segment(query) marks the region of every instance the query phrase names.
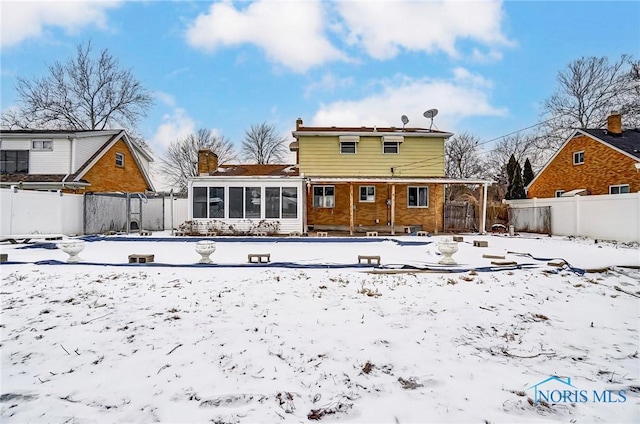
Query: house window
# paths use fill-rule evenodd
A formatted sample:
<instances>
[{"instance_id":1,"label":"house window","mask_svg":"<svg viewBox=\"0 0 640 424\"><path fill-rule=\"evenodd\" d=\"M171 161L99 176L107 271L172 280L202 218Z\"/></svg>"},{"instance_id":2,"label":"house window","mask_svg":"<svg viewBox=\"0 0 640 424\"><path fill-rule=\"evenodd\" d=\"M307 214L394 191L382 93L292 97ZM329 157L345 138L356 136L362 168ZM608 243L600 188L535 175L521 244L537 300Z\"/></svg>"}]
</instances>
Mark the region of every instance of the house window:
<instances>
[{"instance_id":1,"label":"house window","mask_svg":"<svg viewBox=\"0 0 640 424\"><path fill-rule=\"evenodd\" d=\"M573 155L573 164L576 165L584 164L584 151L580 151L578 152L574 152Z\"/></svg>"},{"instance_id":2,"label":"house window","mask_svg":"<svg viewBox=\"0 0 640 424\"><path fill-rule=\"evenodd\" d=\"M229 218L243 218L243 202L244 204L243 194L244 192L243 187L229 187L229 197L228 201L229 205Z\"/></svg>"},{"instance_id":3,"label":"house window","mask_svg":"<svg viewBox=\"0 0 640 424\"><path fill-rule=\"evenodd\" d=\"M375 202L375 186L360 186L359 191L360 192L359 197L360 202Z\"/></svg>"},{"instance_id":4,"label":"house window","mask_svg":"<svg viewBox=\"0 0 640 424\"><path fill-rule=\"evenodd\" d=\"M297 218L297 187L267 187L265 190L265 218L278 219L293 219Z\"/></svg>"},{"instance_id":5,"label":"house window","mask_svg":"<svg viewBox=\"0 0 640 424\"><path fill-rule=\"evenodd\" d=\"M408 191L407 204L408 207L428 207L428 187L408 187Z\"/></svg>"},{"instance_id":6,"label":"house window","mask_svg":"<svg viewBox=\"0 0 640 424\"><path fill-rule=\"evenodd\" d=\"M619 194L628 193L630 192L630 188L628 184L623 184L621 185L615 185L609 186L609 194Z\"/></svg>"},{"instance_id":7,"label":"house window","mask_svg":"<svg viewBox=\"0 0 640 424\"><path fill-rule=\"evenodd\" d=\"M282 218L287 219L296 219L297 217L298 202L297 195L297 187L282 187Z\"/></svg>"},{"instance_id":8,"label":"house window","mask_svg":"<svg viewBox=\"0 0 640 424\"><path fill-rule=\"evenodd\" d=\"M224 201L225 197L224 192L224 187L209 187L209 218L224 218Z\"/></svg>"},{"instance_id":9,"label":"house window","mask_svg":"<svg viewBox=\"0 0 640 424\"><path fill-rule=\"evenodd\" d=\"M281 187L265 187L265 218L280 219L281 195Z\"/></svg>"},{"instance_id":10,"label":"house window","mask_svg":"<svg viewBox=\"0 0 640 424\"><path fill-rule=\"evenodd\" d=\"M398 142L383 142L383 153L386 154L398 154L399 152L399 147L400 143Z\"/></svg>"},{"instance_id":11,"label":"house window","mask_svg":"<svg viewBox=\"0 0 640 424\"><path fill-rule=\"evenodd\" d=\"M355 154L356 152L356 143L354 142L340 142L340 153L343 154Z\"/></svg>"},{"instance_id":12,"label":"house window","mask_svg":"<svg viewBox=\"0 0 640 424\"><path fill-rule=\"evenodd\" d=\"M245 218L261 218L261 187L245 187Z\"/></svg>"},{"instance_id":13,"label":"house window","mask_svg":"<svg viewBox=\"0 0 640 424\"><path fill-rule=\"evenodd\" d=\"M207 218L207 187L193 187L193 218Z\"/></svg>"},{"instance_id":14,"label":"house window","mask_svg":"<svg viewBox=\"0 0 640 424\"><path fill-rule=\"evenodd\" d=\"M53 144L52 140L32 140L32 150L47 151L52 151L53 149Z\"/></svg>"},{"instance_id":15,"label":"house window","mask_svg":"<svg viewBox=\"0 0 640 424\"><path fill-rule=\"evenodd\" d=\"M314 186L313 191L313 204L314 208L333 208L335 204L335 197L334 193L335 187L333 186Z\"/></svg>"},{"instance_id":16,"label":"house window","mask_svg":"<svg viewBox=\"0 0 640 424\"><path fill-rule=\"evenodd\" d=\"M2 150L0 153L0 173L5 174L15 174L28 173L29 165L29 150Z\"/></svg>"},{"instance_id":17,"label":"house window","mask_svg":"<svg viewBox=\"0 0 640 424\"><path fill-rule=\"evenodd\" d=\"M562 197L562 195L566 192L563 190L556 190L555 193L555 197Z\"/></svg>"},{"instance_id":18,"label":"house window","mask_svg":"<svg viewBox=\"0 0 640 424\"><path fill-rule=\"evenodd\" d=\"M124 154L120 153L115 153L115 165L122 168L124 167L124 163L125 157L124 159Z\"/></svg>"}]
</instances>

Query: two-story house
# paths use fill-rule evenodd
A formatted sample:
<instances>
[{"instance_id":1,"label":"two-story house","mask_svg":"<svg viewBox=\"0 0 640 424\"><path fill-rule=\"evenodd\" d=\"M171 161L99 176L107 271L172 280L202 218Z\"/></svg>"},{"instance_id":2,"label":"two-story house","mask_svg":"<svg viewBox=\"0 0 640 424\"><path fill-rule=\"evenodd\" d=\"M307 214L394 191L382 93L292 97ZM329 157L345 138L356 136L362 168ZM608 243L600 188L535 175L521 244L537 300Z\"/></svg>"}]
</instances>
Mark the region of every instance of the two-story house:
<instances>
[{"instance_id":1,"label":"two-story house","mask_svg":"<svg viewBox=\"0 0 640 424\"><path fill-rule=\"evenodd\" d=\"M154 187L150 177L149 165L153 160L150 154L131 140L125 130L68 131L64 130L1 130L0 135L0 187L17 186L24 189L45 190L60 190L73 193L96 192L138 192L153 191Z\"/></svg>"},{"instance_id":2,"label":"two-story house","mask_svg":"<svg viewBox=\"0 0 640 424\"><path fill-rule=\"evenodd\" d=\"M453 134L445 132L422 128L330 127L306 127L299 118L293 135L296 140L290 147L296 154L297 165L306 182L306 209L305 224L310 229L348 231L352 234L365 231L406 232L416 227L423 230L437 233L444 228L444 213L445 185L450 184L480 184L484 189L486 206L486 188L490 181L462 181L445 178L445 141ZM484 206L480 226L484 228Z\"/></svg>"},{"instance_id":3,"label":"two-story house","mask_svg":"<svg viewBox=\"0 0 640 424\"><path fill-rule=\"evenodd\" d=\"M640 191L640 129L622 130L621 114L613 113L608 117L606 129L578 129L574 131L529 184L527 188L527 197L532 198L544 198L565 196L575 194L589 194L593 195L618 194Z\"/></svg>"}]
</instances>

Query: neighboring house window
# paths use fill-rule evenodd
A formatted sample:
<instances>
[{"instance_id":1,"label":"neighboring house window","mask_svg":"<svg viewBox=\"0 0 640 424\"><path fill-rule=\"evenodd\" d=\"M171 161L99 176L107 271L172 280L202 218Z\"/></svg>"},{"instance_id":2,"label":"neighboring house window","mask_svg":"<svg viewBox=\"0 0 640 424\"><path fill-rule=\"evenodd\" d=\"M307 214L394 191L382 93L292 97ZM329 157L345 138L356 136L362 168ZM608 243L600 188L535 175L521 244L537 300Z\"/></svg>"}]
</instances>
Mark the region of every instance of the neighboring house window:
<instances>
[{"instance_id":1,"label":"neighboring house window","mask_svg":"<svg viewBox=\"0 0 640 424\"><path fill-rule=\"evenodd\" d=\"M340 153L343 154L355 154L356 152L356 143L354 142L340 142Z\"/></svg>"},{"instance_id":2,"label":"neighboring house window","mask_svg":"<svg viewBox=\"0 0 640 424\"><path fill-rule=\"evenodd\" d=\"M428 187L408 187L408 191L407 206L410 207L428 207Z\"/></svg>"},{"instance_id":3,"label":"neighboring house window","mask_svg":"<svg viewBox=\"0 0 640 424\"><path fill-rule=\"evenodd\" d=\"M578 152L574 152L573 155L573 164L575 165L584 164L584 151L580 151Z\"/></svg>"},{"instance_id":4,"label":"neighboring house window","mask_svg":"<svg viewBox=\"0 0 640 424\"><path fill-rule=\"evenodd\" d=\"M209 218L224 218L224 201L225 197L224 192L224 187L209 187Z\"/></svg>"},{"instance_id":5,"label":"neighboring house window","mask_svg":"<svg viewBox=\"0 0 640 424\"><path fill-rule=\"evenodd\" d=\"M282 218L284 219L297 218L297 187L267 187L265 190L265 218L278 219Z\"/></svg>"},{"instance_id":6,"label":"neighboring house window","mask_svg":"<svg viewBox=\"0 0 640 424\"><path fill-rule=\"evenodd\" d=\"M0 173L5 174L15 174L28 173L29 167L29 150L2 150L0 153Z\"/></svg>"},{"instance_id":7,"label":"neighboring house window","mask_svg":"<svg viewBox=\"0 0 640 424\"><path fill-rule=\"evenodd\" d=\"M53 149L53 142L50 140L32 140L32 150L48 151L52 151Z\"/></svg>"},{"instance_id":8,"label":"neighboring house window","mask_svg":"<svg viewBox=\"0 0 640 424\"><path fill-rule=\"evenodd\" d=\"M621 185L615 185L609 186L609 194L618 194L629 193L630 188L628 184L625 184Z\"/></svg>"},{"instance_id":9,"label":"neighboring house window","mask_svg":"<svg viewBox=\"0 0 640 424\"><path fill-rule=\"evenodd\" d=\"M399 153L399 149L400 143L398 142L383 142L383 153L386 154L397 154Z\"/></svg>"},{"instance_id":10,"label":"neighboring house window","mask_svg":"<svg viewBox=\"0 0 640 424\"><path fill-rule=\"evenodd\" d=\"M555 193L555 197L562 197L562 195L566 192L563 190L556 190Z\"/></svg>"},{"instance_id":11,"label":"neighboring house window","mask_svg":"<svg viewBox=\"0 0 640 424\"><path fill-rule=\"evenodd\" d=\"M124 159L124 154L120 153L116 153L115 156L115 163L117 167L124 167L124 163L125 157Z\"/></svg>"},{"instance_id":12,"label":"neighboring house window","mask_svg":"<svg viewBox=\"0 0 640 424\"><path fill-rule=\"evenodd\" d=\"M245 187L245 218L261 218L261 187Z\"/></svg>"},{"instance_id":13,"label":"neighboring house window","mask_svg":"<svg viewBox=\"0 0 640 424\"><path fill-rule=\"evenodd\" d=\"M360 186L359 190L360 192L359 198L360 202L374 202L375 200L375 186Z\"/></svg>"},{"instance_id":14,"label":"neighboring house window","mask_svg":"<svg viewBox=\"0 0 640 424\"><path fill-rule=\"evenodd\" d=\"M243 187L229 187L229 218L243 218L243 205L244 201L243 196Z\"/></svg>"},{"instance_id":15,"label":"neighboring house window","mask_svg":"<svg viewBox=\"0 0 640 424\"><path fill-rule=\"evenodd\" d=\"M193 187L193 218L207 218L207 187Z\"/></svg>"},{"instance_id":16,"label":"neighboring house window","mask_svg":"<svg viewBox=\"0 0 640 424\"><path fill-rule=\"evenodd\" d=\"M335 187L333 186L314 186L313 191L313 204L314 208L333 208L335 204L335 197L334 193Z\"/></svg>"}]
</instances>

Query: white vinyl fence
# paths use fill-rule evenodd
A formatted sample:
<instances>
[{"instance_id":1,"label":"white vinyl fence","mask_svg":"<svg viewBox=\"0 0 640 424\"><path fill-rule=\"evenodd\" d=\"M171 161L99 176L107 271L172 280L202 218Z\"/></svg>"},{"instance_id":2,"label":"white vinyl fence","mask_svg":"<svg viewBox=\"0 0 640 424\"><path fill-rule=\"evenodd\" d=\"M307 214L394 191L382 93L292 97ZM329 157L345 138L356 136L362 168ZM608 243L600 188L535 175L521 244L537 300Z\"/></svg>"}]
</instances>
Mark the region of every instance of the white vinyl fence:
<instances>
[{"instance_id":1,"label":"white vinyl fence","mask_svg":"<svg viewBox=\"0 0 640 424\"><path fill-rule=\"evenodd\" d=\"M49 235L83 235L85 226L85 196L77 194L68 194L60 192L43 192L10 188L0 190L0 235L4 236ZM153 226L153 230L169 230L177 227L188 219L188 200L168 197L152 199L148 204L161 203L143 214L143 224ZM121 213L126 216L126 210Z\"/></svg>"},{"instance_id":2,"label":"white vinyl fence","mask_svg":"<svg viewBox=\"0 0 640 424\"><path fill-rule=\"evenodd\" d=\"M550 207L551 213L551 235L563 235L582 236L596 239L613 240L624 242L640 242L640 192L633 193L610 195L596 195L538 199L512 200L506 201L510 208Z\"/></svg>"}]
</instances>

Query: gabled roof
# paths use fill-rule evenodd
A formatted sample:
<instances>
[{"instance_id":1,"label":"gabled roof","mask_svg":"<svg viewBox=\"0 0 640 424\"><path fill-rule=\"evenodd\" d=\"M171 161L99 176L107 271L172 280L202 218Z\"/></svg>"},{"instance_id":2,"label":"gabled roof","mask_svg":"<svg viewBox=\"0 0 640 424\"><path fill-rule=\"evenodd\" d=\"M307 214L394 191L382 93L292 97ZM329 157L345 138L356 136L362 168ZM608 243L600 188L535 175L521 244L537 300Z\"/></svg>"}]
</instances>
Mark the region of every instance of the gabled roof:
<instances>
[{"instance_id":1,"label":"gabled roof","mask_svg":"<svg viewBox=\"0 0 640 424\"><path fill-rule=\"evenodd\" d=\"M106 137L106 141L95 151L93 155L80 166L75 173L67 176L63 175L59 182L67 184L72 182L77 183L88 184L82 178L91 168L118 140L122 139L130 150L138 168L143 176L148 187L153 191L154 187L150 177L146 169L142 164L138 155L141 155L150 162L154 161L151 155L131 140L126 131L121 129L105 130L34 130L30 129L28 130L0 130L0 137L4 135L16 136L22 138L28 138L48 136L81 138L92 136L102 136ZM10 180L8 175L2 176L2 181L13 181L13 179L24 182L53 182L58 177L53 175L31 174L15 174Z\"/></svg>"},{"instance_id":2,"label":"gabled roof","mask_svg":"<svg viewBox=\"0 0 640 424\"><path fill-rule=\"evenodd\" d=\"M640 160L640 129L625 130L619 135L611 134L605 129L582 129L577 131L579 131L615 148L632 156Z\"/></svg>"},{"instance_id":3,"label":"gabled roof","mask_svg":"<svg viewBox=\"0 0 640 424\"><path fill-rule=\"evenodd\" d=\"M555 159L558 155L574 137L581 135L585 135L617 151L622 154L630 157L636 160L640 160L640 129L623 130L619 135L610 133L605 129L575 129L550 158L544 166L527 186L528 189Z\"/></svg>"},{"instance_id":4,"label":"gabled roof","mask_svg":"<svg viewBox=\"0 0 640 424\"><path fill-rule=\"evenodd\" d=\"M264 176L295 177L299 176L299 170L295 165L279 164L264 164L260 165L252 164L240 164L238 165L223 165L219 166L216 172L210 174L210 176L223 177L234 176Z\"/></svg>"}]
</instances>

